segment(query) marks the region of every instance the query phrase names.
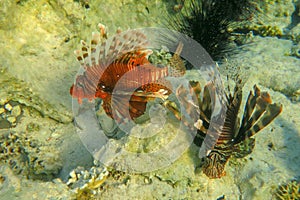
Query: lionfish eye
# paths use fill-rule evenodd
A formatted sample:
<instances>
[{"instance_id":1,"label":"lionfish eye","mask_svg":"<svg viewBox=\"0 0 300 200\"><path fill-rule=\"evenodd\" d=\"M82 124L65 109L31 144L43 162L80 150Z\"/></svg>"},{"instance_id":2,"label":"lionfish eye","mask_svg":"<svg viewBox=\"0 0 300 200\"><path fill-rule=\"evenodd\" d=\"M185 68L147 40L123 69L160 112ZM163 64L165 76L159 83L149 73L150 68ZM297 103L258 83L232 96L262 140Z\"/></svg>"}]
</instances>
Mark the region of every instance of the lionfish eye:
<instances>
[{"instance_id":1,"label":"lionfish eye","mask_svg":"<svg viewBox=\"0 0 300 200\"><path fill-rule=\"evenodd\" d=\"M110 87L103 84L104 83L99 83L98 86L98 88L102 90L104 92L111 92L111 88Z\"/></svg>"},{"instance_id":2,"label":"lionfish eye","mask_svg":"<svg viewBox=\"0 0 300 200\"><path fill-rule=\"evenodd\" d=\"M103 83L99 83L98 86L98 88L102 89L103 91L107 88L106 87Z\"/></svg>"}]
</instances>

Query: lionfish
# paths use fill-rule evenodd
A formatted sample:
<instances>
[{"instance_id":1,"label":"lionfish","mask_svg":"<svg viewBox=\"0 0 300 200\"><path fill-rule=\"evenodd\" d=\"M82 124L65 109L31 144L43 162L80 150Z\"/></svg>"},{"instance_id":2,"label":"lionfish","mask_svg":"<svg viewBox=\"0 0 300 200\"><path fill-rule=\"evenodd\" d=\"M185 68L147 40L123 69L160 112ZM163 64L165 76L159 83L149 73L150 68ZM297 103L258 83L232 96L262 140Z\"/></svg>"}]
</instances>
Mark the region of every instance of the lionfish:
<instances>
[{"instance_id":1,"label":"lionfish","mask_svg":"<svg viewBox=\"0 0 300 200\"><path fill-rule=\"evenodd\" d=\"M225 175L224 167L231 156L239 157L243 157L251 153L254 146L255 140L251 137L261 130L274 120L282 111L282 105L277 104L272 102L270 95L266 92L261 92L259 88L254 84L254 94L250 90L246 103L241 123L238 117L242 99L242 87L241 80L238 80L233 93L225 94L226 103L227 108L224 125L222 126L221 131L216 143L213 148L208 154L205 159L202 168L204 173L210 178L219 178ZM207 133L210 123L211 116L214 108L212 104L214 97L215 99L216 91L210 92L208 88L214 88L213 83L209 83L204 86L202 98L200 96L202 89L199 82L194 81L190 81L190 85L192 86L193 90L197 97L200 114L199 118L201 122L201 126L197 127L198 133L193 142L199 145L201 140ZM178 95L184 94L184 93L179 86L178 91L177 90Z\"/></svg>"},{"instance_id":2,"label":"lionfish","mask_svg":"<svg viewBox=\"0 0 300 200\"><path fill-rule=\"evenodd\" d=\"M168 66L160 67L154 65L149 62L148 57L153 52L147 48L148 42L145 34L138 30L131 30L123 33L118 30L116 34L111 38L107 38L107 33L105 25L99 24L100 33L93 33L90 46L85 41L81 41L81 50L75 51L76 56L84 72L76 77L75 83L71 86L70 91L71 96L78 99L79 104L82 104L82 99L86 98L90 101L96 98L101 98L103 101L102 105L107 115L119 122L129 118L134 119L144 114L147 102L156 98L165 99L171 92L170 85L164 77L171 76L182 76L185 72L185 67L179 56L183 46L180 42L178 47Z\"/></svg>"}]
</instances>

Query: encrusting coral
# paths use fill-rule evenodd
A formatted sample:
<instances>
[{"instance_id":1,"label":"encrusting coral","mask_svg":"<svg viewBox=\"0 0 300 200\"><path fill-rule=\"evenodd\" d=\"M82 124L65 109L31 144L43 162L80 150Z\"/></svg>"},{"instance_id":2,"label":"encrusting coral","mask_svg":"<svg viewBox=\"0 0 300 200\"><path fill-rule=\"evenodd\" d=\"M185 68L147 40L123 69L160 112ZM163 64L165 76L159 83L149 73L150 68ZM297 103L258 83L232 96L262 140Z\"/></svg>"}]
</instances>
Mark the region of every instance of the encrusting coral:
<instances>
[{"instance_id":1,"label":"encrusting coral","mask_svg":"<svg viewBox=\"0 0 300 200\"><path fill-rule=\"evenodd\" d=\"M100 163L95 162L95 166L92 167L88 170L86 170L82 167L78 167L70 172L69 177L69 179L66 184L71 188L72 188L74 193L75 193L77 199L89 199L93 197L94 195L98 194L100 190L100 186L104 183L109 173L106 167L101 165Z\"/></svg>"},{"instance_id":2,"label":"encrusting coral","mask_svg":"<svg viewBox=\"0 0 300 200\"><path fill-rule=\"evenodd\" d=\"M53 147L45 146L39 146L37 141L26 136L25 133L2 132L0 136L0 163L4 163L10 166L11 169L17 174L21 174L29 178L34 179L50 180L57 175L62 167L62 161L57 150Z\"/></svg>"},{"instance_id":3,"label":"encrusting coral","mask_svg":"<svg viewBox=\"0 0 300 200\"><path fill-rule=\"evenodd\" d=\"M294 180L293 180L286 184L283 184L279 186L274 194L275 198L279 200L295 200L300 199L300 183L298 181Z\"/></svg>"}]
</instances>

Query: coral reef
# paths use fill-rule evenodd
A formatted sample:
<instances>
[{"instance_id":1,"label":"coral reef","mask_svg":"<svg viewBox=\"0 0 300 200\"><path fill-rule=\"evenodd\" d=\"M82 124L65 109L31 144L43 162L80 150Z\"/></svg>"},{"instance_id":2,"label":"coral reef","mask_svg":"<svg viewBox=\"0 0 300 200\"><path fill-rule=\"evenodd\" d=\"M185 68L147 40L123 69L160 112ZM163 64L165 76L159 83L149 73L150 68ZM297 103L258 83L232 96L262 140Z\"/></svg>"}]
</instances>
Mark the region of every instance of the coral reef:
<instances>
[{"instance_id":1,"label":"coral reef","mask_svg":"<svg viewBox=\"0 0 300 200\"><path fill-rule=\"evenodd\" d=\"M292 46L291 51L291 55L297 57L295 58L300 58L300 41L299 44L295 45Z\"/></svg>"},{"instance_id":2,"label":"coral reef","mask_svg":"<svg viewBox=\"0 0 300 200\"><path fill-rule=\"evenodd\" d=\"M300 199L300 185L299 181L293 180L286 184L283 184L279 186L274 194L277 200L295 200Z\"/></svg>"},{"instance_id":3,"label":"coral reef","mask_svg":"<svg viewBox=\"0 0 300 200\"><path fill-rule=\"evenodd\" d=\"M46 146L42 146L38 145L37 141L31 138L27 137L25 133L19 133L21 134L11 132L7 133L3 132L0 137L0 161L1 163L9 165L12 170L17 174L21 174L29 178L34 179L40 179L49 180L56 176L59 172L62 166L62 163L58 152L54 147Z\"/></svg>"},{"instance_id":4,"label":"coral reef","mask_svg":"<svg viewBox=\"0 0 300 200\"><path fill-rule=\"evenodd\" d=\"M32 109L37 112L44 117L48 117L62 123L68 123L72 121L71 113L58 112L55 106L52 105L47 101L41 98L35 93L32 90L25 82L12 76L5 70L1 70L0 73L0 112L3 111L0 113L0 128L7 128L13 126L15 126L19 119L21 115L23 109L27 108L28 109ZM10 123L5 124L1 121L5 119ZM3 123L3 126L1 126L1 123Z\"/></svg>"},{"instance_id":5,"label":"coral reef","mask_svg":"<svg viewBox=\"0 0 300 200\"><path fill-rule=\"evenodd\" d=\"M283 32L279 27L270 25L252 25L254 26L244 27L250 30L252 30L255 35L259 35L265 37L269 36L272 37L276 36L281 37L283 34Z\"/></svg>"},{"instance_id":6,"label":"coral reef","mask_svg":"<svg viewBox=\"0 0 300 200\"><path fill-rule=\"evenodd\" d=\"M59 145L68 143L63 151L66 174L77 165L83 166L84 161L89 166L88 152L81 154L85 149L79 141L71 143L77 139L73 130L69 92L69 87L77 70L71 51L81 38L86 38L95 29L94 25L99 22L99 18L113 30L119 27L123 29L140 27L153 26L163 19L162 14L169 2L173 3L172 9L180 13L182 5L189 0L164 1L132 0L127 1L69 0L20 0L14 1L2 0L0 10L0 39L2 44L0 66L0 199L16 199L20 197L24 199L73 199L77 196L71 193L85 184L69 183L69 187L62 181L53 177L64 179L62 174L56 175L62 165L58 151L62 151L54 145L48 145L50 140ZM299 78L294 75L299 73L298 44L300 40L300 24L293 23L294 15L299 15L299 9L295 10L293 2L300 6L300 0L275 0L261 1L255 0L261 13L248 18L249 22L239 24L228 32L240 34L253 32L259 36L250 36L253 43L235 56L241 60L236 66L246 66L243 70L249 78L249 86L244 91L250 91L253 83L257 83L271 94L275 101L283 103L285 110L275 123L256 136L256 147L250 156L238 161L243 164L242 169L238 166L226 165L227 175L220 179L210 180L203 174L194 174L194 167L200 164L197 156L198 148L192 145L193 151L188 150L178 160L168 167L145 175L119 173L110 171L105 182L93 182L91 176L81 183L88 184L91 180L91 188L83 191L78 198L119 199L123 198L134 199L141 197L148 199L216 199L222 197L233 199L258 199L272 199L270 190L283 176L286 180L299 173L299 93ZM299 195L299 181L282 185L278 199L288 198L289 192ZM100 123L108 136L114 138L120 137L116 126L111 119L104 119ZM239 145L239 152L233 152L232 156L243 157L253 150L254 140L249 139ZM98 172L93 173L90 168L78 169L77 174L85 171L96 176L102 173L100 166ZM151 146L158 144L153 140L151 144L142 150L149 151ZM104 110L99 110L99 120L103 119ZM137 146L132 145L129 149L140 150ZM163 139L164 135L160 133L156 140ZM279 38L259 37L260 36L279 36ZM153 60L162 58L160 54ZM11 127L11 131L2 130ZM269 150L270 142L273 147ZM131 140L131 145L136 141Z\"/></svg>"},{"instance_id":7,"label":"coral reef","mask_svg":"<svg viewBox=\"0 0 300 200\"><path fill-rule=\"evenodd\" d=\"M149 58L150 63L154 64L155 65L160 65L165 66L169 63L171 58L172 58L172 56L169 52L169 51L166 47L162 47L162 49L160 50L153 50L153 53L149 56L148 60Z\"/></svg>"},{"instance_id":8,"label":"coral reef","mask_svg":"<svg viewBox=\"0 0 300 200\"><path fill-rule=\"evenodd\" d=\"M279 36L279 37L283 36L287 37L290 33L285 31L286 27L288 27L291 23L291 17L295 9L294 4L292 0L272 1L259 1L255 0L254 2L256 6L257 11L250 20L242 22L239 30L243 30L254 31L256 35L265 36Z\"/></svg>"},{"instance_id":9,"label":"coral reef","mask_svg":"<svg viewBox=\"0 0 300 200\"><path fill-rule=\"evenodd\" d=\"M22 107L18 102L12 101L7 102L7 99L0 99L0 129L5 129L15 127L20 119L22 114Z\"/></svg>"},{"instance_id":10,"label":"coral reef","mask_svg":"<svg viewBox=\"0 0 300 200\"><path fill-rule=\"evenodd\" d=\"M78 167L70 172L70 176L69 179L66 184L73 190L77 199L90 199L97 195L101 191L101 187L100 187L105 181L109 173L106 167L102 166L101 164L96 161L94 166L92 167L88 170L86 170L82 167Z\"/></svg>"}]
</instances>

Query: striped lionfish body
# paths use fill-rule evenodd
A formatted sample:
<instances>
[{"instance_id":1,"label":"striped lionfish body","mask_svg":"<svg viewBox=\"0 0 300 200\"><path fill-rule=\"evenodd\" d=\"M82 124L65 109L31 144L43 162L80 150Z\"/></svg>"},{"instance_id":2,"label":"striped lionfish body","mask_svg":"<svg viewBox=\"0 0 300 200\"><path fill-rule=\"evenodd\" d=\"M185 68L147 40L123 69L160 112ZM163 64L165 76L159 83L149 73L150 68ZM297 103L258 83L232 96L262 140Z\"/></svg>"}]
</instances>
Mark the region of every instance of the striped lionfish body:
<instances>
[{"instance_id":1,"label":"striped lionfish body","mask_svg":"<svg viewBox=\"0 0 300 200\"><path fill-rule=\"evenodd\" d=\"M241 104L242 98L242 85L237 84L235 88L233 96L231 95L227 96L228 102L227 111L226 113L225 122L222 129L221 134L218 139L216 144L205 160L205 163L203 167L203 172L210 178L219 178L226 174L224 170L226 163L232 154L240 150L240 145L251 137L269 124L273 120L279 115L282 110L282 106L275 103L273 105L270 96L267 92L261 92L259 88L255 84L254 89L254 96L252 91L249 93L245 107L243 117L240 125L238 115ZM252 149L254 146L253 142ZM250 151L248 154L252 152Z\"/></svg>"},{"instance_id":2,"label":"striped lionfish body","mask_svg":"<svg viewBox=\"0 0 300 200\"><path fill-rule=\"evenodd\" d=\"M241 123L238 117L242 99L242 86L240 82L236 84L233 95L226 95L227 103L227 109L225 119L225 121L218 139L212 150L208 154L202 167L205 174L210 178L219 178L225 175L224 167L231 156L243 157L249 154L254 147L254 139L251 137L265 127L281 113L282 109L282 105L272 104L270 95L266 92L261 92L259 88L255 85L254 88L254 95L251 90L247 99ZM198 131L198 134L194 141L196 144L200 145L199 140L204 137L208 130L213 109L212 100L216 96L211 96L208 87L213 88L209 86L209 84L204 87L202 100L200 97L201 88L199 82L189 82L197 96L200 113L201 126L197 127ZM241 147L247 143L250 145L250 149L246 152L241 151ZM211 93L215 95L215 91Z\"/></svg>"},{"instance_id":3,"label":"striped lionfish body","mask_svg":"<svg viewBox=\"0 0 300 200\"><path fill-rule=\"evenodd\" d=\"M120 121L124 118L129 118L134 119L144 114L147 102L156 98L164 98L171 93L171 90L167 87L165 77L181 75L185 72L182 65L179 72L171 66L160 67L154 66L148 60L148 56L153 52L146 48L148 44L146 37L141 31L134 30L123 33L117 31L116 35L108 40L105 25L99 24L100 33L93 33L91 43L89 46L83 41L81 41L82 46L81 50L75 51L78 60L84 72L76 77L75 83L70 87L70 93L73 98L77 98L79 103L85 98L90 101L96 98L101 98L103 101L102 105L107 115ZM180 44L177 53L180 54L182 46ZM115 105L114 109L111 105ZM112 114L116 111L116 115Z\"/></svg>"}]
</instances>

